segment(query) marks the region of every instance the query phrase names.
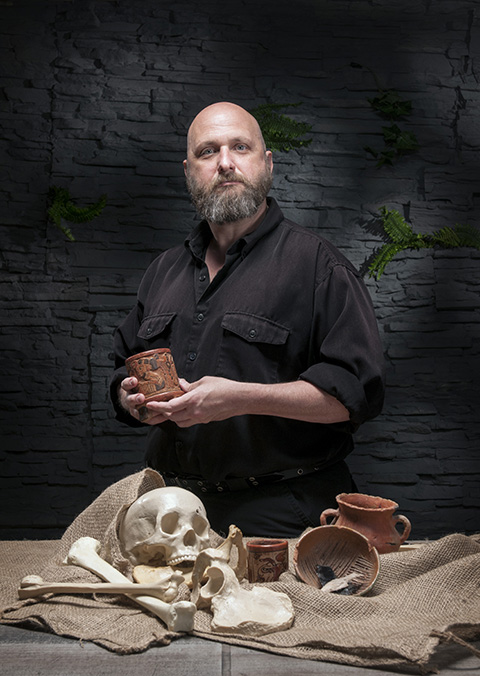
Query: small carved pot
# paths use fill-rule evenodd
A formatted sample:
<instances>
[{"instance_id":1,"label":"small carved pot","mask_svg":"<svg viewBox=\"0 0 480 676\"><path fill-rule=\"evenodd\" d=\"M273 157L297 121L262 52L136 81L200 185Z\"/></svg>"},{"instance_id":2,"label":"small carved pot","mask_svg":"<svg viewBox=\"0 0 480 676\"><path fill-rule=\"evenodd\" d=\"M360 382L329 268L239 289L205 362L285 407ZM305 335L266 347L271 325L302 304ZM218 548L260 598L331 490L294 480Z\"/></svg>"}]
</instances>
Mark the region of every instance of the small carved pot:
<instances>
[{"instance_id":1,"label":"small carved pot","mask_svg":"<svg viewBox=\"0 0 480 676\"><path fill-rule=\"evenodd\" d=\"M324 510L320 516L320 522L322 526L327 525L327 519L333 517L331 525L348 527L364 535L380 554L398 551L401 545L409 536L411 529L410 521L405 516L393 514L399 505L394 501L376 496L357 493L343 493L336 496L338 508ZM397 523L404 525L402 534L396 528Z\"/></svg>"},{"instance_id":2,"label":"small carved pot","mask_svg":"<svg viewBox=\"0 0 480 676\"><path fill-rule=\"evenodd\" d=\"M159 348L136 354L128 358L125 363L128 375L137 378L138 384L135 391L145 395L145 402L137 407L141 421L145 422L154 415L145 405L149 401L165 401L184 394L179 385L178 377L171 352L168 348Z\"/></svg>"},{"instance_id":3,"label":"small carved pot","mask_svg":"<svg viewBox=\"0 0 480 676\"><path fill-rule=\"evenodd\" d=\"M256 539L246 543L247 554L248 582L269 582L276 581L282 573L288 570L288 544L287 540L279 539Z\"/></svg>"}]
</instances>

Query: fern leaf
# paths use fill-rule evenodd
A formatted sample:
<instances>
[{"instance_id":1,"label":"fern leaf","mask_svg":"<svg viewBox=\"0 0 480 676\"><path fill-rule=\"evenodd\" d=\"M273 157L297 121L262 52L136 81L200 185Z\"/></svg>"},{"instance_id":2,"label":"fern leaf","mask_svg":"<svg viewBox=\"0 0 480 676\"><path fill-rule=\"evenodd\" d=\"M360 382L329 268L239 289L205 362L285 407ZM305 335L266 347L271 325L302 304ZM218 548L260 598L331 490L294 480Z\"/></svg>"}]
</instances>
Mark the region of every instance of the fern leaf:
<instances>
[{"instance_id":1,"label":"fern leaf","mask_svg":"<svg viewBox=\"0 0 480 676\"><path fill-rule=\"evenodd\" d=\"M383 273L386 266L395 256L398 253L407 247L399 243L389 243L384 245L380 248L368 269L370 277L374 277L378 280Z\"/></svg>"},{"instance_id":2,"label":"fern leaf","mask_svg":"<svg viewBox=\"0 0 480 676\"><path fill-rule=\"evenodd\" d=\"M47 211L49 217L54 223L65 235L71 241L76 241L70 229L66 226L62 224L62 220L78 223L86 222L91 220L100 214L106 204L106 195L102 195L96 203L85 207L77 207L72 201L68 190L53 185L49 191L49 196L51 203Z\"/></svg>"},{"instance_id":3,"label":"fern leaf","mask_svg":"<svg viewBox=\"0 0 480 676\"><path fill-rule=\"evenodd\" d=\"M75 241L75 237L74 237L72 232L71 231L68 227L61 223L58 226L59 228L65 235L69 240L73 242Z\"/></svg>"},{"instance_id":4,"label":"fern leaf","mask_svg":"<svg viewBox=\"0 0 480 676\"><path fill-rule=\"evenodd\" d=\"M410 114L412 109L412 105L411 101L403 100L395 90L386 90L376 97L368 100L373 110L390 120L397 120Z\"/></svg>"},{"instance_id":5,"label":"fern leaf","mask_svg":"<svg viewBox=\"0 0 480 676\"><path fill-rule=\"evenodd\" d=\"M413 132L401 131L397 137L395 141L395 148L398 154L404 154L416 151L419 146L416 136Z\"/></svg>"},{"instance_id":6,"label":"fern leaf","mask_svg":"<svg viewBox=\"0 0 480 676\"><path fill-rule=\"evenodd\" d=\"M393 162L395 158L396 154L395 150L389 150L385 149L380 152L378 156L379 158L375 167L380 168L385 164L389 165L393 165Z\"/></svg>"},{"instance_id":7,"label":"fern leaf","mask_svg":"<svg viewBox=\"0 0 480 676\"><path fill-rule=\"evenodd\" d=\"M396 210L388 210L385 206L380 209L384 230L393 242L407 246L409 246L417 237L413 231L412 227L407 223L400 213Z\"/></svg>"},{"instance_id":8,"label":"fern leaf","mask_svg":"<svg viewBox=\"0 0 480 676\"><path fill-rule=\"evenodd\" d=\"M278 112L281 109L287 107L297 107L301 103L291 104L261 104L250 112L256 119L260 126L267 147L272 150L288 152L290 149L308 146L313 139L300 139L299 137L304 135L311 131L312 126L306 123L296 121Z\"/></svg>"},{"instance_id":9,"label":"fern leaf","mask_svg":"<svg viewBox=\"0 0 480 676\"><path fill-rule=\"evenodd\" d=\"M64 206L64 210L63 217L70 222L78 223L87 222L99 215L106 204L106 195L102 195L97 203L84 207L77 207L72 201L68 201Z\"/></svg>"},{"instance_id":10,"label":"fern leaf","mask_svg":"<svg viewBox=\"0 0 480 676\"><path fill-rule=\"evenodd\" d=\"M464 225L460 224L455 224L454 228L447 226L442 228L431 235L432 244L441 246L446 248L463 247L472 247L480 250L480 229L468 224Z\"/></svg>"}]
</instances>

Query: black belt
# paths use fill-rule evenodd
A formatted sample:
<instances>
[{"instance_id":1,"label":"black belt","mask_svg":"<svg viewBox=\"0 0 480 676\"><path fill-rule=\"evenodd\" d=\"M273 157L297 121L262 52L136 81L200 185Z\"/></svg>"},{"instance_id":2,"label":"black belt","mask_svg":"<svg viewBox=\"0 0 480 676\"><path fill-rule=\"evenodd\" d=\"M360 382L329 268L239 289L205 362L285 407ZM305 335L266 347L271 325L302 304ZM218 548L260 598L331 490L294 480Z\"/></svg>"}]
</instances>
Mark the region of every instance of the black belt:
<instances>
[{"instance_id":1,"label":"black belt","mask_svg":"<svg viewBox=\"0 0 480 676\"><path fill-rule=\"evenodd\" d=\"M180 475L170 472L163 472L159 470L160 473L166 481L167 485L175 485L196 492L211 492L238 491L265 485L289 479L296 478L319 471L321 468L317 465L292 469L265 475L253 476L246 478L232 478L217 482L210 482L200 477L189 475Z\"/></svg>"}]
</instances>

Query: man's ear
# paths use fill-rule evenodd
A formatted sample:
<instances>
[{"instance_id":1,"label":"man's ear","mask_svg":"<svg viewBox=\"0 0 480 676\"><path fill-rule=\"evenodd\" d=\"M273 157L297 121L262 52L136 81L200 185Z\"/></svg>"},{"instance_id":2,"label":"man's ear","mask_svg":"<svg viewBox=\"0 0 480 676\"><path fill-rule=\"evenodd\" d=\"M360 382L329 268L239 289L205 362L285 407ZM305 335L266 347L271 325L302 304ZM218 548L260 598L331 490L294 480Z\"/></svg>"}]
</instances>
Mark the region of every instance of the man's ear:
<instances>
[{"instance_id":1,"label":"man's ear","mask_svg":"<svg viewBox=\"0 0 480 676\"><path fill-rule=\"evenodd\" d=\"M268 164L270 168L271 173L273 173L273 158L272 151L268 150L265 153L266 159Z\"/></svg>"},{"instance_id":2,"label":"man's ear","mask_svg":"<svg viewBox=\"0 0 480 676\"><path fill-rule=\"evenodd\" d=\"M267 159L268 165L270 168L270 173L274 174L273 173L273 155L271 150L267 150L265 153L265 155Z\"/></svg>"},{"instance_id":3,"label":"man's ear","mask_svg":"<svg viewBox=\"0 0 480 676\"><path fill-rule=\"evenodd\" d=\"M183 166L185 175L187 175L187 162L186 158L183 162Z\"/></svg>"}]
</instances>

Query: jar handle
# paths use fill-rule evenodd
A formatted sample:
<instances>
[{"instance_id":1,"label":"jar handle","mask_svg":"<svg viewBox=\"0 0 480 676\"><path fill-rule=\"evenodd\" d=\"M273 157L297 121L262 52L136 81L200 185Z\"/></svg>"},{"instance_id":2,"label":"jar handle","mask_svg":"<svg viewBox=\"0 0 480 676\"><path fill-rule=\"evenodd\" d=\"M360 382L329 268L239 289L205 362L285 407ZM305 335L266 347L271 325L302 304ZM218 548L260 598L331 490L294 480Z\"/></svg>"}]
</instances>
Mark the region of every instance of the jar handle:
<instances>
[{"instance_id":1,"label":"jar handle","mask_svg":"<svg viewBox=\"0 0 480 676\"><path fill-rule=\"evenodd\" d=\"M339 513L339 509L330 508L323 511L320 516L320 524L323 525L332 525L338 519ZM331 524L327 524L327 518L330 518L328 517L333 517Z\"/></svg>"},{"instance_id":2,"label":"jar handle","mask_svg":"<svg viewBox=\"0 0 480 676\"><path fill-rule=\"evenodd\" d=\"M397 515L394 517L395 521L395 526L397 523L401 523L405 526L403 532L400 537L400 544L403 544L408 537L411 531L411 524L407 517L401 515Z\"/></svg>"}]
</instances>

